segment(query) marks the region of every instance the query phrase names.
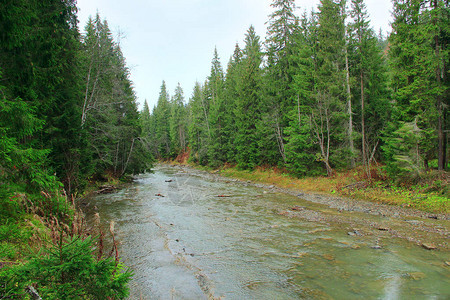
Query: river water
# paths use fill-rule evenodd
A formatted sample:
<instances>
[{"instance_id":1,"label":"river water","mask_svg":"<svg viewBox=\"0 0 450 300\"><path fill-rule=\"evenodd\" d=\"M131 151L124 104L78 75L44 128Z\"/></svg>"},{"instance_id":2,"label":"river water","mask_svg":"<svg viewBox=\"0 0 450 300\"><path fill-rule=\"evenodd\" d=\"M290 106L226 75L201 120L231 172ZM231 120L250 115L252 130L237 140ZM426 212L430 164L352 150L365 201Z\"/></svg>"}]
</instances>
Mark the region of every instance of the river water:
<instances>
[{"instance_id":1,"label":"river water","mask_svg":"<svg viewBox=\"0 0 450 300\"><path fill-rule=\"evenodd\" d=\"M158 166L153 174L139 175L133 184L115 194L99 195L89 199L91 207L95 207L105 225L111 221L115 221L116 239L120 241L119 251L123 262L135 273L131 285L131 299L374 299L450 299L450 282L449 251L443 249L431 251L403 239L377 234L361 225L357 228L345 223L331 222L326 218L314 218L315 213L321 216L338 216L354 220L365 218L363 214L352 212L339 212L324 205L314 203L289 195L208 176L202 172L178 167ZM293 210L308 210L308 218L293 217L288 213ZM366 216L371 219L389 222L384 216Z\"/></svg>"}]
</instances>

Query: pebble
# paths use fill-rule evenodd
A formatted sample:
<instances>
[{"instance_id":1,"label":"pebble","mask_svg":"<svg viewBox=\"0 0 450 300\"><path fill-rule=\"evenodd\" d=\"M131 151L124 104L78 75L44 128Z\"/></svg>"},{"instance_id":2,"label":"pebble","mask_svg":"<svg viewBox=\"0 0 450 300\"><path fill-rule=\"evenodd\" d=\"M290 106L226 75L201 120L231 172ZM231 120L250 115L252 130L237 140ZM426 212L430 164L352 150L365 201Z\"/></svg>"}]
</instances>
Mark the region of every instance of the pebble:
<instances>
[{"instance_id":1,"label":"pebble","mask_svg":"<svg viewBox=\"0 0 450 300\"><path fill-rule=\"evenodd\" d=\"M352 231L347 233L348 235L353 236L362 236L362 235L358 230L354 230Z\"/></svg>"},{"instance_id":2,"label":"pebble","mask_svg":"<svg viewBox=\"0 0 450 300\"><path fill-rule=\"evenodd\" d=\"M420 272L411 272L407 274L409 275L409 277L414 280L420 280L426 277L426 275L424 273Z\"/></svg>"},{"instance_id":3,"label":"pebble","mask_svg":"<svg viewBox=\"0 0 450 300\"><path fill-rule=\"evenodd\" d=\"M412 225L417 225L417 226L422 224L422 222L417 220L406 220L404 221Z\"/></svg>"},{"instance_id":4,"label":"pebble","mask_svg":"<svg viewBox=\"0 0 450 300\"><path fill-rule=\"evenodd\" d=\"M437 248L437 246L431 243L422 243L422 247L428 250L436 250Z\"/></svg>"},{"instance_id":5,"label":"pebble","mask_svg":"<svg viewBox=\"0 0 450 300\"><path fill-rule=\"evenodd\" d=\"M334 260L334 256L330 254L324 254L323 257L324 258L331 261L332 260Z\"/></svg>"},{"instance_id":6,"label":"pebble","mask_svg":"<svg viewBox=\"0 0 450 300\"><path fill-rule=\"evenodd\" d=\"M295 206L291 208L291 210L296 211L300 211L304 210L304 207L296 206Z\"/></svg>"}]
</instances>

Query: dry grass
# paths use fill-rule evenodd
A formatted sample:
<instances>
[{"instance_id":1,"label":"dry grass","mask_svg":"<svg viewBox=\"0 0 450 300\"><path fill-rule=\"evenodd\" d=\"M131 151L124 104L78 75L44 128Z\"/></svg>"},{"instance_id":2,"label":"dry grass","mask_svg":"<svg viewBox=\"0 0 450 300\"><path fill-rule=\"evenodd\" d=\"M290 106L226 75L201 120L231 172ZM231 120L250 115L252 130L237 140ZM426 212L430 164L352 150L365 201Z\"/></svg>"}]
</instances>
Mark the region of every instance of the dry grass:
<instances>
[{"instance_id":1,"label":"dry grass","mask_svg":"<svg viewBox=\"0 0 450 300\"><path fill-rule=\"evenodd\" d=\"M414 208L429 212L444 213L450 213L450 202L447 194L437 191L430 191L429 187L432 183L400 187L389 183L380 168L374 170L371 180L367 180L361 167L359 168L337 173L331 177L314 177L296 178L286 173L282 170L267 168L257 168L253 171L239 170L233 167L227 167L220 172L225 176L258 182L278 186L278 187L310 192L348 197L375 202ZM442 184L448 184L447 181Z\"/></svg>"}]
</instances>

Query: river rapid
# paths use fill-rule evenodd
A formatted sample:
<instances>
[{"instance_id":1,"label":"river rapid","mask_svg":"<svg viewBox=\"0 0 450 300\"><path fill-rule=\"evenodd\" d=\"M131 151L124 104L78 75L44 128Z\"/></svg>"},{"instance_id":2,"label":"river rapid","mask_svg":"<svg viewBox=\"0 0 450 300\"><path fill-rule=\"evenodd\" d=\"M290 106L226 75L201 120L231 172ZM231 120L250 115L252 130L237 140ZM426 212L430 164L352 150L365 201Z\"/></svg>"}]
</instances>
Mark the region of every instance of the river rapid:
<instances>
[{"instance_id":1,"label":"river rapid","mask_svg":"<svg viewBox=\"0 0 450 300\"><path fill-rule=\"evenodd\" d=\"M130 286L132 299L391 299L450 299L450 278L449 223L448 218L431 219L426 217L367 212L347 209L321 201L308 201L297 195L291 195L271 187L257 186L183 167L158 165L153 174L144 174L136 177L134 183L113 194L97 195L84 200L89 204L86 210L88 222L93 225L93 214L98 213L105 228L110 221L114 221L121 259L134 273ZM424 245L434 245L435 250L427 250Z\"/></svg>"}]
</instances>

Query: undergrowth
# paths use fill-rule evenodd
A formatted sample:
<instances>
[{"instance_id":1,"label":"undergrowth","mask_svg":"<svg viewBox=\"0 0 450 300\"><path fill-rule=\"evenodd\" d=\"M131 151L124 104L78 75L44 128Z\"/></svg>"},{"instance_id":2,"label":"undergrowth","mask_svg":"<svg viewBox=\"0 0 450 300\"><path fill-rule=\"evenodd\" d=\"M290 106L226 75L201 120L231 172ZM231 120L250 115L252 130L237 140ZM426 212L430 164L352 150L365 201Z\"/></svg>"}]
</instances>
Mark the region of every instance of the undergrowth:
<instances>
[{"instance_id":1,"label":"undergrowth","mask_svg":"<svg viewBox=\"0 0 450 300\"><path fill-rule=\"evenodd\" d=\"M323 177L325 176L297 178L286 173L284 171L271 168L256 168L252 171L248 170L240 170L234 167L229 166L220 170L220 174L225 176L254 181L275 185L283 188L287 188L309 192L317 192L326 194L343 196L358 199L368 200L374 202L413 208L429 212L438 213L446 213L450 212L450 192L448 186L449 174L444 172L429 172L418 178L405 179L401 182L397 182L387 177L382 167L373 167L370 180L368 179L362 167L344 171L336 172L332 177Z\"/></svg>"},{"instance_id":2,"label":"undergrowth","mask_svg":"<svg viewBox=\"0 0 450 300\"><path fill-rule=\"evenodd\" d=\"M0 299L27 299L32 298L30 289L35 290L42 299L125 299L128 294L127 284L132 274L120 263L115 241L111 251L103 251L103 245L104 234L100 228L95 233L88 230L81 212L76 210L73 201L69 201L68 197L59 193L54 188L52 192L43 191L32 193L13 189L11 185L7 188L0 188ZM114 239L113 227L110 231Z\"/></svg>"}]
</instances>

